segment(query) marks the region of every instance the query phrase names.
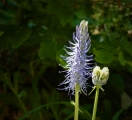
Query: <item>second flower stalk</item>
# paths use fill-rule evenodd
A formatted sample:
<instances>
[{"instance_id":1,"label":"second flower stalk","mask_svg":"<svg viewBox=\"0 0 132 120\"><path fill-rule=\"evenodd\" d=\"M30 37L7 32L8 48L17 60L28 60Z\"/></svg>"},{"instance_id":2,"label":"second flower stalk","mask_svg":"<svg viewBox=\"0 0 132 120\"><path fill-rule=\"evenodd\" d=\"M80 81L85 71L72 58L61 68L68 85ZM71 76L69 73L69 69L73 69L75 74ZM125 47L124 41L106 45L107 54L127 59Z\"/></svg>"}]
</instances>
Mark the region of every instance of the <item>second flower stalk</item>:
<instances>
[{"instance_id":1,"label":"second flower stalk","mask_svg":"<svg viewBox=\"0 0 132 120\"><path fill-rule=\"evenodd\" d=\"M102 89L104 91L102 87L102 85L106 84L107 81L109 77L109 69L106 67L105 67L101 70L99 66L97 66L93 69L92 76L92 81L94 85L92 92L95 88L96 90L94 105L92 119L93 120L97 119L96 118L96 114L98 101L99 93L99 89Z\"/></svg>"},{"instance_id":2,"label":"second flower stalk","mask_svg":"<svg viewBox=\"0 0 132 120\"><path fill-rule=\"evenodd\" d=\"M93 113L92 120L95 120L97 107L99 91L100 87L102 89L102 87L101 86L105 84L106 83L109 76L109 71L107 67L104 67L101 71L100 67L96 66L94 69L93 68L93 55L89 56L87 54L88 50L89 51L91 44L91 42L88 31L88 22L84 20L82 20L80 24L81 25L76 26L76 31L77 32L73 33L73 43L69 41L70 45L70 47L65 47L70 50L69 51L65 50L67 54L67 56L60 56L66 61L67 65L63 67L66 68L65 73L66 71L65 80L59 85L64 85L69 84L64 88L63 89L70 92L71 92L71 94L75 95L75 101L74 105L75 107L74 120L78 120L79 104L79 94L83 92L85 94L87 94L87 80L91 77L92 77L92 81L95 86L94 87L92 91L96 88L96 92L94 108ZM92 73L92 75L91 76L91 71ZM92 68L93 70L93 72L92 71Z\"/></svg>"}]
</instances>

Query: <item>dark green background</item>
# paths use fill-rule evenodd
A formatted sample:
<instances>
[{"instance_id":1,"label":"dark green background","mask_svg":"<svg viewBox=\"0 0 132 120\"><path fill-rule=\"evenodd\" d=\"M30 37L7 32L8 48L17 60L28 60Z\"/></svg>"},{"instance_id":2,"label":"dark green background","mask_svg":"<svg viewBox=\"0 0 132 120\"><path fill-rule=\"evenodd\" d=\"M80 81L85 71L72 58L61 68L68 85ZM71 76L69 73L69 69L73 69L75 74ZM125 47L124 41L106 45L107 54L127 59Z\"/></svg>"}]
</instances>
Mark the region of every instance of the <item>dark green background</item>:
<instances>
[{"instance_id":1,"label":"dark green background","mask_svg":"<svg viewBox=\"0 0 132 120\"><path fill-rule=\"evenodd\" d=\"M105 66L109 67L110 72L110 76L107 84L103 86L105 93L101 91L100 92L97 115L97 120L131 120L132 118L131 112L132 108L129 103L132 97L132 56L132 0L119 0L115 1L111 0L105 1L107 0L1 0L0 3L0 120L73 120L74 110L74 106L70 104L70 100L74 100L74 96L70 96L66 91L57 90L57 88L63 88L58 84L65 79L63 73L58 73L64 69L58 64L65 65L65 62L60 57L60 55L66 55L64 49L64 45L68 46L68 40L72 41L72 34L75 30L76 25L78 25L81 20L87 20L89 23L89 32L91 40L91 48L88 54L93 54L95 57L95 61L101 68ZM94 100L94 91L90 96L80 95L80 108L84 113L80 113L79 120L91 120L91 118ZM124 92L128 95L125 99L121 99ZM88 93L93 89L88 86ZM92 86L91 79L87 82ZM126 99L129 95L130 100Z\"/></svg>"}]
</instances>

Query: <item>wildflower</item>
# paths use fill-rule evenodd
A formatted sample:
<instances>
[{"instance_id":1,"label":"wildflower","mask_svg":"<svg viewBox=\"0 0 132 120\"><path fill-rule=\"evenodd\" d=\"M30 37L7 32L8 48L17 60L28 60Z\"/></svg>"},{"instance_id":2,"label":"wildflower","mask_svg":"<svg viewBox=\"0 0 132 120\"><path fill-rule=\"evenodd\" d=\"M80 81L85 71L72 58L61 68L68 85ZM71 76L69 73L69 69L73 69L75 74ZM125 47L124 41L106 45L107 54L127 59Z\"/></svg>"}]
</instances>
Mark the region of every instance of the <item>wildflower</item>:
<instances>
[{"instance_id":1,"label":"wildflower","mask_svg":"<svg viewBox=\"0 0 132 120\"><path fill-rule=\"evenodd\" d=\"M63 67L67 69L65 72L68 73L65 76L65 80L59 85L63 85L67 84L69 85L65 87L64 90L72 91L72 95L73 93L74 95L75 89L76 84L78 84L80 88L80 92L83 92L85 95L87 92L87 81L90 76L91 78L91 69L94 67L90 66L94 63L90 63L93 61L93 56L88 56L85 54L89 51L91 43L90 45L90 43L91 41L89 37L88 30L88 22L84 20L82 20L79 26L76 26L76 33L73 33L73 39L74 43L73 43L69 41L70 45L70 47L65 47L71 51L69 51L65 50L68 56L60 56L66 61L67 65Z\"/></svg>"},{"instance_id":2,"label":"wildflower","mask_svg":"<svg viewBox=\"0 0 132 120\"><path fill-rule=\"evenodd\" d=\"M100 67L96 66L93 70L92 75L92 81L94 85L98 85L102 86L102 85L106 84L107 81L109 76L109 69L106 67L104 67L101 71Z\"/></svg>"}]
</instances>

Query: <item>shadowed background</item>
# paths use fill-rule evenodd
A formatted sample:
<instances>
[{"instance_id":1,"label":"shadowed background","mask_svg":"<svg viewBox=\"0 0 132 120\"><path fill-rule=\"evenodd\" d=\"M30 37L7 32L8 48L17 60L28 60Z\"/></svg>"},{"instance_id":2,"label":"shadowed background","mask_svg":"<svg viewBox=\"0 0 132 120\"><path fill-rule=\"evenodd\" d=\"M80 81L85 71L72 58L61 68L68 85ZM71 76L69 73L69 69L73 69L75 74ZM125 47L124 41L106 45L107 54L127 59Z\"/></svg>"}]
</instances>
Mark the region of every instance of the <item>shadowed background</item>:
<instances>
[{"instance_id":1,"label":"shadowed background","mask_svg":"<svg viewBox=\"0 0 132 120\"><path fill-rule=\"evenodd\" d=\"M111 0L105 1L107 0L0 0L0 120L73 120L74 106L70 104L70 100L74 100L74 96L70 95L65 91L57 90L57 88L62 88L66 86L57 86L65 79L64 77L65 73L59 74L59 71L65 70L58 64L65 65L65 62L60 57L60 55L66 55L64 49L64 45L68 46L68 40L72 41L72 33L75 32L75 27L79 24L81 20L87 20L89 24L89 32L91 40L91 48L88 54L93 54L97 65L102 67L106 66L109 67L110 73L110 77L106 85L103 87L106 92L100 91L97 115L97 120L132 120L131 110L132 111L131 103L132 105L132 56L132 4L131 0L117 0L115 1ZM80 113L79 120L90 120L92 112L95 92L93 92L90 96L80 95L80 108L84 114ZM88 81L89 86L93 86L90 78ZM88 93L93 89L88 86Z\"/></svg>"}]
</instances>

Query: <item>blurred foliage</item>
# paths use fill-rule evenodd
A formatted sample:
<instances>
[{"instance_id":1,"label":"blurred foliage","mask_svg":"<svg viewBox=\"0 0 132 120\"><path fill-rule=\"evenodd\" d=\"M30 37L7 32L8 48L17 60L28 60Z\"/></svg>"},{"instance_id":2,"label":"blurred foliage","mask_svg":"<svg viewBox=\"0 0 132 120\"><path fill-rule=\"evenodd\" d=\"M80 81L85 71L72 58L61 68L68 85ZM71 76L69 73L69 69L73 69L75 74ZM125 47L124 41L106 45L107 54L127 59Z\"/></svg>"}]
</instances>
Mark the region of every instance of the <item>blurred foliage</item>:
<instances>
[{"instance_id":1,"label":"blurred foliage","mask_svg":"<svg viewBox=\"0 0 132 120\"><path fill-rule=\"evenodd\" d=\"M64 74L57 73L63 69L58 64L65 65L64 61L60 57L60 55L65 55L64 49L64 45L68 45L68 40L72 40L72 34L75 30L75 26L83 19L88 20L90 36L92 41L92 45L88 54L94 54L96 63L102 67L104 66L108 66L110 70L110 77L106 86L104 86L105 91L105 95L101 91L99 98L99 102L97 116L97 120L117 120L119 116L126 108L121 108L121 95L125 87L125 73L132 73L132 53L131 49L132 45L132 9L131 0L117 0L116 2L112 0L107 1L85 0L1 0L0 3L0 120L44 120L42 119L50 120L69 120L73 119L74 111L74 106L70 104L70 98L66 92L56 90L60 82L64 80ZM80 109L84 112L79 114L80 120L91 119L92 110L94 98L94 94L89 96L81 95L80 98ZM120 118L120 120L125 120L125 116L124 118ZM88 91L90 92L91 88L89 86Z\"/></svg>"}]
</instances>

